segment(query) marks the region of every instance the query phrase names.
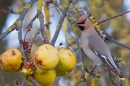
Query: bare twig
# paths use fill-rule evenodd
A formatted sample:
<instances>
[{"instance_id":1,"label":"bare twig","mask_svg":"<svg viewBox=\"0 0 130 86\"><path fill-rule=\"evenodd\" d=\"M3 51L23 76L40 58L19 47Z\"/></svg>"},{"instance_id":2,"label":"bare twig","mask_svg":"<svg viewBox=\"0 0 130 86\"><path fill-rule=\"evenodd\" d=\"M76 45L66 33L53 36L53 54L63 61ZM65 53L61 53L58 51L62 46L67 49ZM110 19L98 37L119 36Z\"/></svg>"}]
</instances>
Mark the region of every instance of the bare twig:
<instances>
[{"instance_id":1,"label":"bare twig","mask_svg":"<svg viewBox=\"0 0 130 86\"><path fill-rule=\"evenodd\" d=\"M24 86L25 83L28 77L29 76L25 76L25 77L22 82L20 86Z\"/></svg>"},{"instance_id":2,"label":"bare twig","mask_svg":"<svg viewBox=\"0 0 130 86\"><path fill-rule=\"evenodd\" d=\"M37 12L36 15L35 15L27 26L28 27L26 27L28 31L30 31L32 27L34 21L38 16Z\"/></svg>"},{"instance_id":3,"label":"bare twig","mask_svg":"<svg viewBox=\"0 0 130 86\"><path fill-rule=\"evenodd\" d=\"M107 34L106 39L116 44L124 47L130 49L130 45L129 45L119 42L113 38L108 35Z\"/></svg>"},{"instance_id":4,"label":"bare twig","mask_svg":"<svg viewBox=\"0 0 130 86\"><path fill-rule=\"evenodd\" d=\"M60 77L56 77L54 84L54 86L59 86L59 83Z\"/></svg>"},{"instance_id":5,"label":"bare twig","mask_svg":"<svg viewBox=\"0 0 130 86\"><path fill-rule=\"evenodd\" d=\"M123 81L118 80L119 81L115 82L117 80L114 79L113 78L112 73L111 75L111 71L107 71L109 72L109 76L111 83L115 86L122 86L124 84Z\"/></svg>"},{"instance_id":6,"label":"bare twig","mask_svg":"<svg viewBox=\"0 0 130 86\"><path fill-rule=\"evenodd\" d=\"M64 8L62 12L62 16L61 16L58 24L53 38L51 42L52 45L54 46L55 43L61 29L62 24L67 13L68 9L68 7L66 8Z\"/></svg>"},{"instance_id":7,"label":"bare twig","mask_svg":"<svg viewBox=\"0 0 130 86\"><path fill-rule=\"evenodd\" d=\"M40 86L38 82L37 82L33 76L32 77L32 81L34 86Z\"/></svg>"},{"instance_id":8,"label":"bare twig","mask_svg":"<svg viewBox=\"0 0 130 86\"><path fill-rule=\"evenodd\" d=\"M104 20L97 22L100 24L108 20L118 17L130 12L130 11L125 11L127 12L124 12L115 16L108 18Z\"/></svg>"},{"instance_id":9,"label":"bare twig","mask_svg":"<svg viewBox=\"0 0 130 86\"><path fill-rule=\"evenodd\" d=\"M113 79L112 76L111 72L109 71L108 70L110 80L114 86L116 85L116 84Z\"/></svg>"},{"instance_id":10,"label":"bare twig","mask_svg":"<svg viewBox=\"0 0 130 86\"><path fill-rule=\"evenodd\" d=\"M18 80L15 80L16 85L19 86L24 86L25 83L28 77L29 76L25 76L25 77L22 82L21 85Z\"/></svg>"},{"instance_id":11,"label":"bare twig","mask_svg":"<svg viewBox=\"0 0 130 86\"><path fill-rule=\"evenodd\" d=\"M19 86L20 86L20 84L18 80L15 80L16 85Z\"/></svg>"},{"instance_id":12,"label":"bare twig","mask_svg":"<svg viewBox=\"0 0 130 86\"><path fill-rule=\"evenodd\" d=\"M37 36L41 31L41 29L38 29L38 30L35 34L30 43L29 47L25 50L25 54L28 55L30 55L33 43Z\"/></svg>"},{"instance_id":13,"label":"bare twig","mask_svg":"<svg viewBox=\"0 0 130 86\"><path fill-rule=\"evenodd\" d=\"M23 43L22 36L22 32L21 27L23 26L19 26L18 29L18 36L20 48L22 55L23 61L24 59L24 65L27 61L24 51Z\"/></svg>"},{"instance_id":14,"label":"bare twig","mask_svg":"<svg viewBox=\"0 0 130 86\"><path fill-rule=\"evenodd\" d=\"M43 44L48 44L49 42L46 36L45 26L44 22L44 18L43 14L41 10L38 10L38 14L40 18L40 24L41 34L43 38Z\"/></svg>"},{"instance_id":15,"label":"bare twig","mask_svg":"<svg viewBox=\"0 0 130 86\"><path fill-rule=\"evenodd\" d=\"M35 34L35 35L32 39L32 41L28 44L30 44L26 50L23 51L25 51L25 55L28 56L30 56L32 46L35 39L40 32L40 30L38 30ZM24 43L25 41L25 40L27 33L31 30L34 20L37 18L38 14L36 12L36 15L35 15L27 26L26 29L27 27L27 32L25 34L24 39Z\"/></svg>"},{"instance_id":16,"label":"bare twig","mask_svg":"<svg viewBox=\"0 0 130 86\"><path fill-rule=\"evenodd\" d=\"M126 74L129 69L130 63L130 58L127 62L127 63L123 72L124 76L127 77L127 74Z\"/></svg>"}]
</instances>

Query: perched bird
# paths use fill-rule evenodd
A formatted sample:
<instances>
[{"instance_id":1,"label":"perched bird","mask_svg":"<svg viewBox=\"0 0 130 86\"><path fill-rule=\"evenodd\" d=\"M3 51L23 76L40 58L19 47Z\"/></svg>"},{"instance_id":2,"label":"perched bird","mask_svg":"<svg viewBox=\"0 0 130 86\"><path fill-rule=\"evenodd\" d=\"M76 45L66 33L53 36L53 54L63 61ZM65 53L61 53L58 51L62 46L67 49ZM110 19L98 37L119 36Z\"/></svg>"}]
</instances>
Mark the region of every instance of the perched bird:
<instances>
[{"instance_id":1,"label":"perched bird","mask_svg":"<svg viewBox=\"0 0 130 86\"><path fill-rule=\"evenodd\" d=\"M96 31L92 23L89 18L89 14L87 14L82 16L77 20L76 24L77 22L77 25L81 31L81 36L82 46L83 50L88 57L95 63L95 67L94 67L93 71L97 70L98 67L102 65L104 66L116 74L121 78L123 78L123 76L120 71L113 58L109 49L106 44L101 38Z\"/></svg>"}]
</instances>

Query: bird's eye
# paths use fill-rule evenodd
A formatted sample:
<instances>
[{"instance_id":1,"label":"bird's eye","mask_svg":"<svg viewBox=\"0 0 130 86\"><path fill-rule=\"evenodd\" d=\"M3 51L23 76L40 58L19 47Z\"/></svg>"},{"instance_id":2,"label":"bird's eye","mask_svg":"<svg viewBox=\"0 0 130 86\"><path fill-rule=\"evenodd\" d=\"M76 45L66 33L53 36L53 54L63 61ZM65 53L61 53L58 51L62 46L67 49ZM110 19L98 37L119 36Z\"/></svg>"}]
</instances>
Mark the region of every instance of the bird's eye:
<instances>
[{"instance_id":1,"label":"bird's eye","mask_svg":"<svg viewBox=\"0 0 130 86\"><path fill-rule=\"evenodd\" d=\"M84 26L80 25L82 24L77 24L77 28L78 26L80 30L83 31L84 30Z\"/></svg>"}]
</instances>

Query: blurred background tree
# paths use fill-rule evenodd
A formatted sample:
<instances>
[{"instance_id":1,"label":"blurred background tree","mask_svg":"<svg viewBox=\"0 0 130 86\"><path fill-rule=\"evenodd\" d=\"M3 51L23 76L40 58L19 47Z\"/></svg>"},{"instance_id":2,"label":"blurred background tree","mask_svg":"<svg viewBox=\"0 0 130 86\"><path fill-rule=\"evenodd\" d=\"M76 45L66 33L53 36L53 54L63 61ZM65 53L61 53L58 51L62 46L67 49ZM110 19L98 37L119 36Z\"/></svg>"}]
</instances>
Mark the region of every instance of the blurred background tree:
<instances>
[{"instance_id":1,"label":"blurred background tree","mask_svg":"<svg viewBox=\"0 0 130 86\"><path fill-rule=\"evenodd\" d=\"M130 9L130 1L128 0L79 0L79 3L82 8L86 13L89 12L95 17L97 21L100 21L112 16L116 15ZM114 38L123 43L130 45L130 28L129 30L130 24L130 13L127 14L110 20L109 20L101 24L100 24L103 30L104 30ZM72 49L77 57L77 63L78 61L78 53L76 43L76 41L74 37L70 23L65 19L61 30L59 35L60 35L57 40L55 46L59 46L59 43L63 43L63 46ZM75 68L72 72L72 73L67 76L63 77L60 77L59 84L59 86L86 86L80 77L81 76L81 72L82 71L77 68ZM47 31L46 29L47 34L50 34L50 40L52 40L55 30L56 26L58 23L60 17L59 16L58 10L55 8L53 4L49 4L49 8L50 22L50 26L49 24ZM14 73L10 74L0 70L0 86L15 86L14 80L17 79L21 82L23 78L21 72ZM17 34L15 31L11 33L5 38L6 39L0 40L0 47L1 45L0 53L4 52L6 49L13 48L18 48L19 46L18 40L17 38ZM130 58L130 50L126 48L117 45L111 42L107 41L107 44L110 49L114 54L115 56L120 57L127 63L127 62ZM10 14L5 14L2 12L0 12L0 31L1 33L5 31L17 18L18 14L17 15L9 13ZM10 6L15 10L19 10L30 0L0 0L0 9L5 9L9 6ZM107 70L102 68L99 68L99 73L101 77L96 79L96 86L112 86ZM35 9L36 11L36 4L33 5L35 6L33 6L25 17L23 27L22 27L24 32L23 37L26 31L26 27L27 25L35 14L36 14ZM33 28L29 34L27 34L27 36L26 40L30 41L39 27L39 23L37 19L33 24ZM42 41L41 36L38 36L34 42L31 54L33 56L34 51L36 50L38 46L42 44ZM83 61L84 65L86 65L90 70L92 67L92 63L82 51ZM73 8L72 4L68 9L68 14L72 15L75 20L79 17L79 16ZM86 74L87 80L87 86L90 86L92 77L88 74ZM130 79L128 78L123 85L124 86L130 86ZM64 5L64 0L57 0L59 5L60 6ZM28 82L24 85L27 86L32 86L32 84ZM130 74L130 68L128 72L127 70L127 74ZM124 69L124 67L121 68Z\"/></svg>"}]
</instances>

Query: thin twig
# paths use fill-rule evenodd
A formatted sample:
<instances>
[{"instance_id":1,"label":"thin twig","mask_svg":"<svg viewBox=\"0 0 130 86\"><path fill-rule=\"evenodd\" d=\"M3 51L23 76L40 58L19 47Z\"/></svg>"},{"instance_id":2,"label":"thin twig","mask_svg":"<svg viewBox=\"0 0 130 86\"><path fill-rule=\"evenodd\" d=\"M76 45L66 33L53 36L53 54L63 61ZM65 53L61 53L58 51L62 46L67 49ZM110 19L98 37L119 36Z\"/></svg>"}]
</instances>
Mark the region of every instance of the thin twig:
<instances>
[{"instance_id":1,"label":"thin twig","mask_svg":"<svg viewBox=\"0 0 130 86\"><path fill-rule=\"evenodd\" d=\"M106 39L118 45L125 47L126 48L130 49L130 45L124 44L124 43L119 42L116 40L108 35L106 37ZM107 33L106 33L107 34Z\"/></svg>"},{"instance_id":2,"label":"thin twig","mask_svg":"<svg viewBox=\"0 0 130 86\"><path fill-rule=\"evenodd\" d=\"M26 56L27 54L30 55L33 43L37 36L41 31L41 29L38 29L31 41L29 46L25 51Z\"/></svg>"},{"instance_id":3,"label":"thin twig","mask_svg":"<svg viewBox=\"0 0 130 86\"><path fill-rule=\"evenodd\" d=\"M127 12L124 12L115 16L108 18L104 20L97 22L100 24L108 20L118 17L130 12L130 11L125 11Z\"/></svg>"},{"instance_id":4,"label":"thin twig","mask_svg":"<svg viewBox=\"0 0 130 86\"><path fill-rule=\"evenodd\" d=\"M56 77L54 84L54 86L59 86L59 83L60 77Z\"/></svg>"},{"instance_id":5,"label":"thin twig","mask_svg":"<svg viewBox=\"0 0 130 86\"><path fill-rule=\"evenodd\" d=\"M45 26L44 21L44 16L41 10L38 10L38 14L40 18L40 24L41 34L43 38L43 44L48 44L49 42L46 36Z\"/></svg>"},{"instance_id":6,"label":"thin twig","mask_svg":"<svg viewBox=\"0 0 130 86\"><path fill-rule=\"evenodd\" d=\"M27 61L24 50L22 37L22 29L21 31L22 26L19 26L18 29L18 37L20 48L21 54L22 52L22 57L24 61L24 65Z\"/></svg>"},{"instance_id":7,"label":"thin twig","mask_svg":"<svg viewBox=\"0 0 130 86\"><path fill-rule=\"evenodd\" d=\"M30 31L32 27L34 21L38 16L37 12L36 15L35 15L27 26L28 27L26 27L28 31Z\"/></svg>"},{"instance_id":8,"label":"thin twig","mask_svg":"<svg viewBox=\"0 0 130 86\"><path fill-rule=\"evenodd\" d=\"M18 80L15 80L16 85L19 86L24 86L25 83L28 77L29 76L25 76L25 77L22 82L21 85Z\"/></svg>"},{"instance_id":9,"label":"thin twig","mask_svg":"<svg viewBox=\"0 0 130 86\"><path fill-rule=\"evenodd\" d=\"M24 86L25 83L28 77L29 76L25 76L25 77L22 82L20 86Z\"/></svg>"},{"instance_id":10,"label":"thin twig","mask_svg":"<svg viewBox=\"0 0 130 86\"><path fill-rule=\"evenodd\" d=\"M32 82L34 86L40 86L38 82L37 82L33 76L32 77Z\"/></svg>"},{"instance_id":11,"label":"thin twig","mask_svg":"<svg viewBox=\"0 0 130 86\"><path fill-rule=\"evenodd\" d=\"M127 77L126 74L129 69L130 63L130 58L127 62L127 63L123 72L124 76Z\"/></svg>"},{"instance_id":12,"label":"thin twig","mask_svg":"<svg viewBox=\"0 0 130 86\"><path fill-rule=\"evenodd\" d=\"M116 85L116 84L112 78L112 75L110 71L108 71L110 80L114 86Z\"/></svg>"},{"instance_id":13,"label":"thin twig","mask_svg":"<svg viewBox=\"0 0 130 86\"><path fill-rule=\"evenodd\" d=\"M6 37L9 33L13 31L16 27L15 25L12 25L9 27L13 29L11 30L7 30L9 31L4 32L0 35L0 39L2 39Z\"/></svg>"},{"instance_id":14,"label":"thin twig","mask_svg":"<svg viewBox=\"0 0 130 86\"><path fill-rule=\"evenodd\" d=\"M31 51L33 43L35 39L40 32L40 28L35 34L34 38L33 36L31 43L30 41L30 44L26 50L24 50L26 56L30 56ZM27 32L31 30L34 20L37 18L38 14L36 12L36 14L27 26L26 29L27 27L27 31L24 37L24 41L25 43L25 39Z\"/></svg>"},{"instance_id":15,"label":"thin twig","mask_svg":"<svg viewBox=\"0 0 130 86\"><path fill-rule=\"evenodd\" d=\"M20 86L20 84L18 80L15 80L15 84L18 86Z\"/></svg>"},{"instance_id":16,"label":"thin twig","mask_svg":"<svg viewBox=\"0 0 130 86\"><path fill-rule=\"evenodd\" d=\"M59 33L61 29L62 24L67 13L68 9L68 7L66 8L64 8L62 12L62 16L61 16L58 24L53 38L51 42L51 43L54 47L54 45L58 37Z\"/></svg>"}]
</instances>

